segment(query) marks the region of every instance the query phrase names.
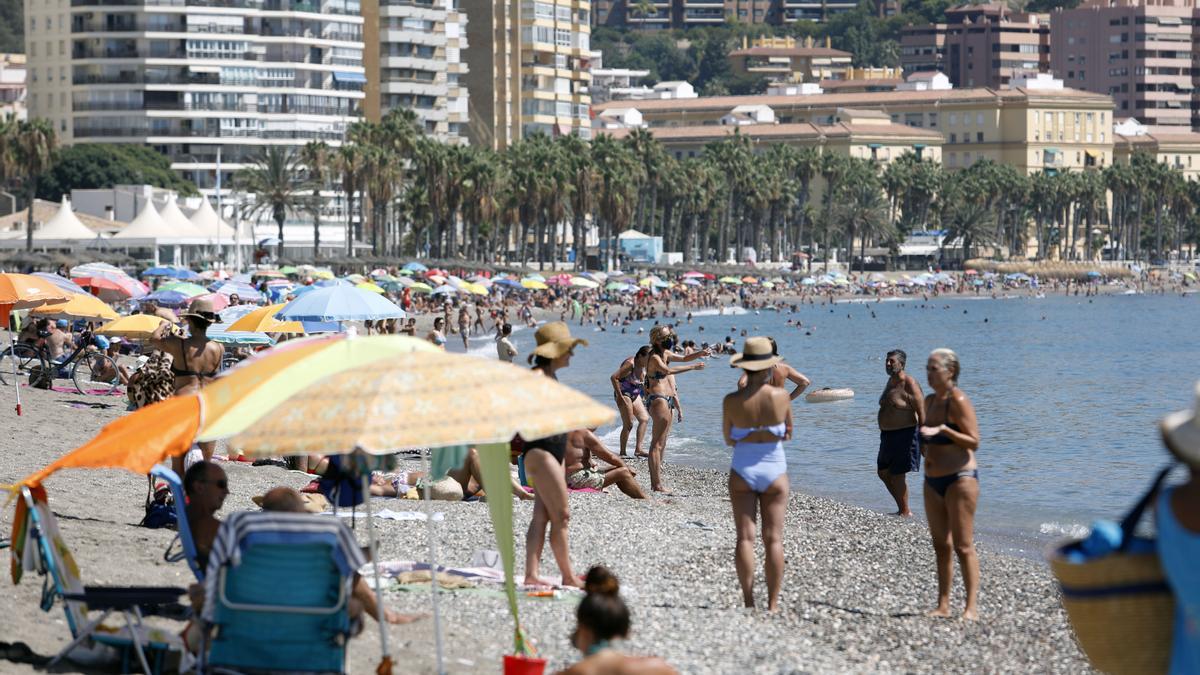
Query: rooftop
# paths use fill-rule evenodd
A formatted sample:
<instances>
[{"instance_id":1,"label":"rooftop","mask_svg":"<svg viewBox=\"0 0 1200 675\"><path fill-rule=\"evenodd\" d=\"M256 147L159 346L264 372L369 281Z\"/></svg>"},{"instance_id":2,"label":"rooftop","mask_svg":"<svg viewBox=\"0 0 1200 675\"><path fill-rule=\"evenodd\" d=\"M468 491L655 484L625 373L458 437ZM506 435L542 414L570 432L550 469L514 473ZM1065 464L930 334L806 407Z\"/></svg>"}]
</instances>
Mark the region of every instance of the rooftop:
<instances>
[{"instance_id":1,"label":"rooftop","mask_svg":"<svg viewBox=\"0 0 1200 675\"><path fill-rule=\"evenodd\" d=\"M122 229L126 223L101 218L74 211L75 217L93 232L111 232ZM35 236L38 226L50 222L61 208L59 203L36 199L34 203ZM28 208L0 218L0 232L9 231L17 229L24 231Z\"/></svg>"},{"instance_id":2,"label":"rooftop","mask_svg":"<svg viewBox=\"0 0 1200 675\"><path fill-rule=\"evenodd\" d=\"M863 139L886 138L904 138L941 146L943 139L942 135L934 131L889 122L885 123L856 124L850 123L837 123L830 125L818 125L810 123L775 124L759 124L738 126L704 125L681 127L655 128L650 130L653 136L660 141L683 140L693 140L703 142L719 140L736 132L751 139L785 139L858 138ZM631 134L630 129L597 130L598 134L607 134L619 139Z\"/></svg>"},{"instance_id":3,"label":"rooftop","mask_svg":"<svg viewBox=\"0 0 1200 675\"><path fill-rule=\"evenodd\" d=\"M851 59L853 55L844 51L826 47L816 47L797 46L793 47L753 47L736 50L730 53L730 57L750 57L754 56L771 57L804 57L813 58L826 57Z\"/></svg>"}]
</instances>

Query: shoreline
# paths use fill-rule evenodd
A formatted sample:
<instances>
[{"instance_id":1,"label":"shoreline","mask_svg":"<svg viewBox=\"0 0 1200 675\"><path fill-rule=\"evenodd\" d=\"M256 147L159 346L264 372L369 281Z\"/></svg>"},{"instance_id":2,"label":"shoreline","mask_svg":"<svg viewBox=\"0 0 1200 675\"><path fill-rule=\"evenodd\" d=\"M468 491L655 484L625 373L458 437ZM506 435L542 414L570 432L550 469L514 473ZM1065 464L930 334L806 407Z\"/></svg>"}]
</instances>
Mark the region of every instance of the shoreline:
<instances>
[{"instance_id":1,"label":"shoreline","mask_svg":"<svg viewBox=\"0 0 1200 675\"><path fill-rule=\"evenodd\" d=\"M661 655L683 673L814 671L818 672L1091 671L1075 643L1046 565L1002 553L988 541L979 544L982 574L980 623L924 618L935 596L933 556L924 524L794 491L789 501L785 534L785 578L779 615L742 608L733 563L734 530L727 495L727 473L667 463L665 476L676 495L637 502L612 489L606 494L572 494L571 548L577 574L600 562L614 570L633 613L633 635L624 650ZM127 472L70 470L56 475L45 483L65 541L78 561L85 584L188 585L192 576L184 564L165 564L161 557L174 532L139 528L146 479ZM0 483L21 478L95 435L101 425L124 414L117 401L24 388L26 415L13 420L0 435L8 449ZM448 671L497 673L502 654L511 652L511 623L503 597L487 591L460 591L440 594ZM66 645L68 633L58 604L48 614L37 609L41 581L31 574L19 586L0 584L7 611L0 618L0 634L28 643L38 654L49 655ZM439 563L465 567L476 551L496 548L485 503L436 502ZM522 624L554 670L579 659L567 638L574 623L574 602L530 597L519 595ZM254 508L249 498L275 485L303 486L309 478L275 467L225 462L231 493L222 512ZM389 629L395 661L410 672L434 672L432 620ZM426 524L376 520L382 560L428 560ZM371 673L379 657L377 627L369 620L362 635L351 643L348 671ZM384 602L399 611L430 612L428 585L403 591L387 590ZM516 502L513 510L518 567L523 559L523 534L532 513L529 502ZM424 511L423 502L376 500L372 508ZM556 570L548 546L540 572L548 576ZM765 602L760 553L756 595ZM5 663L6 672L35 673L31 667ZM0 519L0 527L11 528L11 505ZM632 464L643 485L649 479L643 465ZM961 582L956 580L955 607L961 610ZM400 464L413 468L415 460L402 456ZM70 414L73 424L60 423L64 413ZM89 672L71 665L66 672Z\"/></svg>"}]
</instances>

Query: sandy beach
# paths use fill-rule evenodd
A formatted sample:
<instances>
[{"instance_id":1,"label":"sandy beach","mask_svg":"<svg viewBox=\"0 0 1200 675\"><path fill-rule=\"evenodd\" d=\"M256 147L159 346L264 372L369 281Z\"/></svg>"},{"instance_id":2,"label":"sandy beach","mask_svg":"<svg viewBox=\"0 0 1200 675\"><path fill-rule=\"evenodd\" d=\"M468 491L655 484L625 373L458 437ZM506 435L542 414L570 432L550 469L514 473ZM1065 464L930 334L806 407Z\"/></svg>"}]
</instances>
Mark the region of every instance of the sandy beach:
<instances>
[{"instance_id":1,"label":"sandy beach","mask_svg":"<svg viewBox=\"0 0 1200 675\"><path fill-rule=\"evenodd\" d=\"M785 533L786 574L780 614L742 609L733 564L734 533L724 474L667 464L667 477L676 495L636 503L617 492L572 495L571 552L578 572L602 562L616 572L633 613L634 630L627 651L659 654L684 673L787 672L1084 672L1090 668L1075 644L1051 576L1043 563L1005 556L979 544L982 570L981 621L977 624L923 617L935 599L933 555L925 525L801 494L792 494ZM146 479L123 471L63 471L46 482L52 508L87 584L188 585L192 576L185 565L162 562L173 531L139 529ZM92 437L102 425L124 413L122 399L22 389L26 415L18 418L11 412L11 388L3 391L5 422L0 484L21 478ZM448 671L499 673L502 655L511 651L511 623L503 597L491 589L441 593ZM59 604L46 614L38 609L41 579L28 576L19 586L1 583L0 635L7 641L26 641L40 655L53 655L70 637ZM476 551L495 548L486 504L437 502L440 563L465 567ZM523 626L555 670L579 657L569 643L575 600L520 597ZM304 486L308 478L280 468L226 462L231 492L223 512L254 508L249 498L275 485ZM389 629L400 672L435 672L431 619ZM428 560L428 549L424 522L377 521L382 560ZM370 673L378 662L379 642L376 626L372 622L350 647L349 672ZM428 585L387 589L386 603L402 611L429 612ZM517 557L520 562L531 503L516 503ZM422 510L420 502L380 499L375 504L395 510ZM3 662L0 672L33 673L32 667ZM11 530L12 504L0 515L0 527ZM548 549L541 572L548 576L554 569ZM640 482L649 481L643 464L634 463ZM67 663L60 672L92 672ZM957 581L956 606L961 608L961 583ZM358 536L365 543L364 521L359 521Z\"/></svg>"}]
</instances>

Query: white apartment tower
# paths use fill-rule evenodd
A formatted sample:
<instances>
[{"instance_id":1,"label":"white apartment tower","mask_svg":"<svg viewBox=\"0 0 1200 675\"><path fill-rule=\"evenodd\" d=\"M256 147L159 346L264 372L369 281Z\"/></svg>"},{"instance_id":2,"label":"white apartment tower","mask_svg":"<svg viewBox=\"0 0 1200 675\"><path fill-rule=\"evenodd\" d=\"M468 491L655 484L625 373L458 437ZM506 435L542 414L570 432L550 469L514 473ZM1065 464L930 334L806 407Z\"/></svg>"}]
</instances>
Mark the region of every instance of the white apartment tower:
<instances>
[{"instance_id":1,"label":"white apartment tower","mask_svg":"<svg viewBox=\"0 0 1200 675\"><path fill-rule=\"evenodd\" d=\"M377 119L391 109L409 109L416 115L427 134L450 143L466 143L464 128L467 118L467 96L465 84L459 80L467 71L461 56L467 45L465 30L468 17L458 11L457 0L364 0L363 14L366 21L366 67L372 81L369 85L366 105L368 118Z\"/></svg>"},{"instance_id":2,"label":"white apartment tower","mask_svg":"<svg viewBox=\"0 0 1200 675\"><path fill-rule=\"evenodd\" d=\"M119 143L148 145L168 155L174 168L209 195L216 189L218 149L225 193L234 172L271 144L298 148L313 139L339 145L349 123L360 116L366 78L363 63L363 22L359 0L25 0L25 40L29 58L29 116L49 118L63 143Z\"/></svg>"}]
</instances>

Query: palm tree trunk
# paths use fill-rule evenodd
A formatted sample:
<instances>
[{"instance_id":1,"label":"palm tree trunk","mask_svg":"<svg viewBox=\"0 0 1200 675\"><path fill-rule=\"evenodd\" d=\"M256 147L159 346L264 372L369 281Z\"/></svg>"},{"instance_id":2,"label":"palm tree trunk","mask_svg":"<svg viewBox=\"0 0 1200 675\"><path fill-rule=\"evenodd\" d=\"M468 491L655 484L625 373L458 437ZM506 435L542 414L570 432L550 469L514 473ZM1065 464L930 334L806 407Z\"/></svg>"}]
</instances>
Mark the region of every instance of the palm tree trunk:
<instances>
[{"instance_id":1,"label":"palm tree trunk","mask_svg":"<svg viewBox=\"0 0 1200 675\"><path fill-rule=\"evenodd\" d=\"M26 192L27 213L26 226L26 251L33 251L34 205L36 197L36 179L31 176Z\"/></svg>"},{"instance_id":2,"label":"palm tree trunk","mask_svg":"<svg viewBox=\"0 0 1200 675\"><path fill-rule=\"evenodd\" d=\"M313 239L314 237L313 254L314 260L319 259L320 255L319 249L320 245L320 191L314 188L314 192L313 225Z\"/></svg>"}]
</instances>

